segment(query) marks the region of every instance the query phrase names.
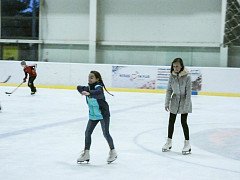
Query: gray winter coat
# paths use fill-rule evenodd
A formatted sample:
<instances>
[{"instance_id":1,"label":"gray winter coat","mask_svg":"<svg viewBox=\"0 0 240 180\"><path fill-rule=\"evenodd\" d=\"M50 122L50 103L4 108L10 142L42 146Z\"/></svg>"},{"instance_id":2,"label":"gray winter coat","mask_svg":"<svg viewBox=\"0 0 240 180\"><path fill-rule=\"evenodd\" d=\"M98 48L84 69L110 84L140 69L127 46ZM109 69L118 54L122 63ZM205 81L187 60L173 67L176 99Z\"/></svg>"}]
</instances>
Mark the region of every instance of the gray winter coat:
<instances>
[{"instance_id":1,"label":"gray winter coat","mask_svg":"<svg viewBox=\"0 0 240 180\"><path fill-rule=\"evenodd\" d=\"M169 78L167 90L166 89L165 107L169 108L170 112L174 114L180 114L191 113L192 111L191 92L191 78L186 69L185 69L182 71L177 75L177 74L173 72L171 73Z\"/></svg>"}]
</instances>

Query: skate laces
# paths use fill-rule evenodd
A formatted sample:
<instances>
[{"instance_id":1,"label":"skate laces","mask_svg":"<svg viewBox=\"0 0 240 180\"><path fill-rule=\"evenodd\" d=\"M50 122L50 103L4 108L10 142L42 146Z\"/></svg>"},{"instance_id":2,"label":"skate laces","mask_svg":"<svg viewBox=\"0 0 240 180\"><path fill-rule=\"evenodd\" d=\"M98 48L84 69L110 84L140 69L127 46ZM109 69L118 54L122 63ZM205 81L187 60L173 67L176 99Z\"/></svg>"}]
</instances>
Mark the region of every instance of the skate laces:
<instances>
[{"instance_id":1,"label":"skate laces","mask_svg":"<svg viewBox=\"0 0 240 180\"><path fill-rule=\"evenodd\" d=\"M85 152L87 151L83 150L79 153L81 153L81 157L82 157L87 153Z\"/></svg>"},{"instance_id":2,"label":"skate laces","mask_svg":"<svg viewBox=\"0 0 240 180\"><path fill-rule=\"evenodd\" d=\"M113 154L114 154L112 150L110 150L109 155L109 156L113 156Z\"/></svg>"},{"instance_id":3,"label":"skate laces","mask_svg":"<svg viewBox=\"0 0 240 180\"><path fill-rule=\"evenodd\" d=\"M117 156L116 155L116 154L114 150L110 150L109 155L111 157Z\"/></svg>"}]
</instances>

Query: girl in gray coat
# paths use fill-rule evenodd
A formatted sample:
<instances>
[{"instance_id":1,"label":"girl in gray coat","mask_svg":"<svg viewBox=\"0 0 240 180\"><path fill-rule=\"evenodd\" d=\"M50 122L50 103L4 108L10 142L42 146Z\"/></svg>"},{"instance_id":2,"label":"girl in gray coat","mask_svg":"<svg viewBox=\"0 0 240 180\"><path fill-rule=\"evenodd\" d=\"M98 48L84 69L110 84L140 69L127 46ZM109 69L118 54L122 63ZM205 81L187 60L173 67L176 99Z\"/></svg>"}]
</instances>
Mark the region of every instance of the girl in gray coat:
<instances>
[{"instance_id":1,"label":"girl in gray coat","mask_svg":"<svg viewBox=\"0 0 240 180\"><path fill-rule=\"evenodd\" d=\"M182 154L187 154L191 152L191 147L189 141L189 130L187 122L187 118L188 114L192 112L191 93L191 78L184 66L183 62L181 58L177 58L173 60L171 67L170 75L166 92L165 105L165 110L170 112L168 128L168 138L166 144L163 146L162 151L165 152L170 150L172 146L172 138L174 129L174 125L176 118L177 114L181 114L181 122L185 138L184 145L184 147L182 151Z\"/></svg>"}]
</instances>

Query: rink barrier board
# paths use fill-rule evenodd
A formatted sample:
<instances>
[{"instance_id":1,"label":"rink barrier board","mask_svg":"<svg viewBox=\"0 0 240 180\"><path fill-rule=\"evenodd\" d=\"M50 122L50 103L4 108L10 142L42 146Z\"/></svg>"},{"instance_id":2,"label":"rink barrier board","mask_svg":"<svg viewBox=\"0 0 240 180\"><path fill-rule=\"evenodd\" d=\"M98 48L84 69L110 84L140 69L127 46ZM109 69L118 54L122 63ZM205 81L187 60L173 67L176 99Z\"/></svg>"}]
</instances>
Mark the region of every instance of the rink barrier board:
<instances>
[{"instance_id":1,"label":"rink barrier board","mask_svg":"<svg viewBox=\"0 0 240 180\"><path fill-rule=\"evenodd\" d=\"M141 89L123 88L107 88L107 90L115 92L130 92L147 93L160 93L164 94L165 92L165 90L161 89ZM196 95L213 96L217 96L234 97L240 97L240 93L236 93L218 92L202 92L192 91L192 95ZM36 87L39 88L57 89L75 90L76 90L76 86L57 85L43 85L37 84ZM16 84L4 83L6 84L1 84L0 86L10 86L15 87L19 85L20 84ZM25 84L20 87L27 87L27 84Z\"/></svg>"}]
</instances>

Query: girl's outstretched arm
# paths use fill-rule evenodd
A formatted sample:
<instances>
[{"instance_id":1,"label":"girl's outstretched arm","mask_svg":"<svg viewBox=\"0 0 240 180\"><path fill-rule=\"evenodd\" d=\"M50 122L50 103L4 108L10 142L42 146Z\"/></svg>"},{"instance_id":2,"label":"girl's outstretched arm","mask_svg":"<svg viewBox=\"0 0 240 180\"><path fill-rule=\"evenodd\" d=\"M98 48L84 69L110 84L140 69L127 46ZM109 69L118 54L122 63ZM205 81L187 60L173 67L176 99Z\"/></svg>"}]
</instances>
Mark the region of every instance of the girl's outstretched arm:
<instances>
[{"instance_id":1,"label":"girl's outstretched arm","mask_svg":"<svg viewBox=\"0 0 240 180\"><path fill-rule=\"evenodd\" d=\"M77 89L79 93L83 93L81 92L85 91L89 92L89 90L88 86L79 86L81 85L77 86Z\"/></svg>"}]
</instances>

